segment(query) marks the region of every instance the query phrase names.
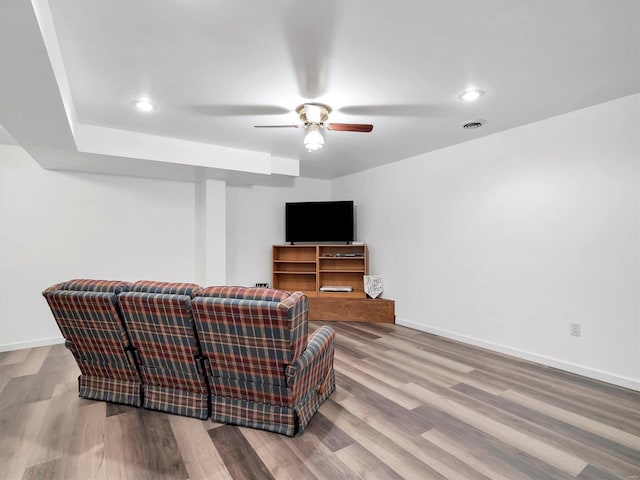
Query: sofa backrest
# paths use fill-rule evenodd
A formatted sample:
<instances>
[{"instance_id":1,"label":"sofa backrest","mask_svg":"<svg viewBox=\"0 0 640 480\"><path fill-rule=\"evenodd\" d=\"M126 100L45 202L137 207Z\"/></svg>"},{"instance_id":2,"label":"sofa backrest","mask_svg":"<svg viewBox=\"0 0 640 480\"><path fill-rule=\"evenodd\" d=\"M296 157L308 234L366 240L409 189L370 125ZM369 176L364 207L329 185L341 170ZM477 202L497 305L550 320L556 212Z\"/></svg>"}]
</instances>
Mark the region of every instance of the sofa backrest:
<instances>
[{"instance_id":1,"label":"sofa backrest","mask_svg":"<svg viewBox=\"0 0 640 480\"><path fill-rule=\"evenodd\" d=\"M84 279L75 279L59 284L59 290L84 291L118 293L129 290L131 288L131 284L127 282L119 281Z\"/></svg>"},{"instance_id":2,"label":"sofa backrest","mask_svg":"<svg viewBox=\"0 0 640 480\"><path fill-rule=\"evenodd\" d=\"M274 301L278 302L291 295L290 293L285 291L272 289L253 287L225 286L213 286L203 289L197 296L223 298L235 298L253 300Z\"/></svg>"},{"instance_id":3,"label":"sofa backrest","mask_svg":"<svg viewBox=\"0 0 640 480\"><path fill-rule=\"evenodd\" d=\"M125 350L129 345L127 334L123 325L117 302L116 292L130 288L126 282L104 281L82 279L62 283L49 288L43 294L50 307L54 317L69 347L78 359L109 365L123 365L129 363Z\"/></svg>"},{"instance_id":4,"label":"sofa backrest","mask_svg":"<svg viewBox=\"0 0 640 480\"><path fill-rule=\"evenodd\" d=\"M143 377L147 376L162 375L162 372L154 372L149 369L158 369L175 372L196 373L200 370L199 360L200 350L193 320L190 295L137 292L119 293L118 298L123 316L132 344L136 348L139 361L142 368ZM178 287L165 285L167 291L181 291ZM166 378L167 382L153 381L156 385L174 381Z\"/></svg>"},{"instance_id":5,"label":"sofa backrest","mask_svg":"<svg viewBox=\"0 0 640 480\"><path fill-rule=\"evenodd\" d=\"M131 288L132 293L133 292L155 293L177 295L186 295L190 297L194 297L202 291L202 287L194 283L162 282L143 280L134 283Z\"/></svg>"},{"instance_id":6,"label":"sofa backrest","mask_svg":"<svg viewBox=\"0 0 640 480\"><path fill-rule=\"evenodd\" d=\"M299 291L285 297L280 301L268 301L239 298L199 296L193 299L193 313L202 348L203 355L208 359L212 375L230 379L266 384L286 386L285 369L303 352L307 345L308 324L307 320L308 308L307 298Z\"/></svg>"}]
</instances>

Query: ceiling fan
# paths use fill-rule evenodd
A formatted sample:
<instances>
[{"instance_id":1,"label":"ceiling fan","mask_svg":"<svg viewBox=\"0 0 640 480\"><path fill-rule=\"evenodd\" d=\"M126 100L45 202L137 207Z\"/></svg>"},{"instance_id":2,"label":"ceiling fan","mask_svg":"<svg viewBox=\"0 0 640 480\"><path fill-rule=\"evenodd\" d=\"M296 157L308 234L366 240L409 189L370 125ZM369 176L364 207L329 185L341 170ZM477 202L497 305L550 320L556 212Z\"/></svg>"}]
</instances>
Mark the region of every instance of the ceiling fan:
<instances>
[{"instance_id":1,"label":"ceiling fan","mask_svg":"<svg viewBox=\"0 0 640 480\"><path fill-rule=\"evenodd\" d=\"M295 109L303 123L302 125L256 125L255 128L306 128L308 132L305 137L304 144L308 151L313 151L321 149L324 145L324 139L321 132L323 128L334 131L353 132L362 132L367 133L372 131L374 125L368 124L336 123L326 123L332 110L328 105L317 103L308 103L300 105Z\"/></svg>"}]
</instances>

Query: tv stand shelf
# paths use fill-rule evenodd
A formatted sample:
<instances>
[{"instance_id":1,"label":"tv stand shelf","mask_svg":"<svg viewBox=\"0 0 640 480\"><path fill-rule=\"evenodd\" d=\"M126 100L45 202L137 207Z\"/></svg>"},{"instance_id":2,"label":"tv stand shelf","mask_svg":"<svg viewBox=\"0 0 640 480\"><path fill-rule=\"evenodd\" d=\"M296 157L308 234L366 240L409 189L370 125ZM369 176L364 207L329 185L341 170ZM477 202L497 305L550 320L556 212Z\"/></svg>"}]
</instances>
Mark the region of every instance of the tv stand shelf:
<instances>
[{"instance_id":1,"label":"tv stand shelf","mask_svg":"<svg viewBox=\"0 0 640 480\"><path fill-rule=\"evenodd\" d=\"M299 290L304 291L308 297L365 298L363 277L368 271L367 247L363 245L332 245L328 244L308 245L273 245L273 275L272 282L273 288L291 291ZM353 288L351 292L320 292L320 287L329 286L345 286Z\"/></svg>"}]
</instances>

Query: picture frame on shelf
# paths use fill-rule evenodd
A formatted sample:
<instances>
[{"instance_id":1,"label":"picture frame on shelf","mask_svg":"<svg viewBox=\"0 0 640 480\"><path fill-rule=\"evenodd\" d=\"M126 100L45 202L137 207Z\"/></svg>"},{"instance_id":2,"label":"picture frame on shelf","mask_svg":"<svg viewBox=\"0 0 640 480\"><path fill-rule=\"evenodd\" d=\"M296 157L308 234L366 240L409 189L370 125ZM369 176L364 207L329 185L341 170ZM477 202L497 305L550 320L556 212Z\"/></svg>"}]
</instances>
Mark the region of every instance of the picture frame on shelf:
<instances>
[{"instance_id":1,"label":"picture frame on shelf","mask_svg":"<svg viewBox=\"0 0 640 480\"><path fill-rule=\"evenodd\" d=\"M375 299L382 293L383 289L383 280L381 275L363 275L364 285L364 290L367 295L371 298Z\"/></svg>"}]
</instances>

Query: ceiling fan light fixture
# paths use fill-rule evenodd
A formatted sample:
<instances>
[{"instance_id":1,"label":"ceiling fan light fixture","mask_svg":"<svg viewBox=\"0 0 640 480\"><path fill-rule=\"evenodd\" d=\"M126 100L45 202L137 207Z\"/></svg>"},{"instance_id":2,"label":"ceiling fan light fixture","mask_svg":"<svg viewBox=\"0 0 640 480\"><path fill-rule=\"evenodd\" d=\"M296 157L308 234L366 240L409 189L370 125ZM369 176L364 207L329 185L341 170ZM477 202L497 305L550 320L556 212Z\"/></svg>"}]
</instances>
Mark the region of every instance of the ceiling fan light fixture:
<instances>
[{"instance_id":1,"label":"ceiling fan light fixture","mask_svg":"<svg viewBox=\"0 0 640 480\"><path fill-rule=\"evenodd\" d=\"M305 104L304 109L306 117L307 122L314 123L321 123L323 113L323 109L321 105L313 104Z\"/></svg>"},{"instance_id":2,"label":"ceiling fan light fixture","mask_svg":"<svg viewBox=\"0 0 640 480\"><path fill-rule=\"evenodd\" d=\"M472 102L477 100L485 94L482 90L473 89L469 89L462 93L459 97L460 100L467 102Z\"/></svg>"},{"instance_id":3,"label":"ceiling fan light fixture","mask_svg":"<svg viewBox=\"0 0 640 480\"><path fill-rule=\"evenodd\" d=\"M304 144L305 148L309 151L316 151L324 147L324 139L320 131L320 126L317 124L310 124L308 128L309 130L304 139Z\"/></svg>"},{"instance_id":4,"label":"ceiling fan light fixture","mask_svg":"<svg viewBox=\"0 0 640 480\"><path fill-rule=\"evenodd\" d=\"M321 124L325 122L332 110L328 105L317 103L309 103L300 105L296 109L301 121L306 124Z\"/></svg>"},{"instance_id":5,"label":"ceiling fan light fixture","mask_svg":"<svg viewBox=\"0 0 640 480\"><path fill-rule=\"evenodd\" d=\"M324 140L321 129L325 128L329 130L343 132L363 132L367 133L373 131L373 125L369 124L339 123L326 123L332 110L329 105L318 103L306 103L298 106L295 111L299 115L302 125L254 125L255 128L306 128L307 132L304 138L304 146L309 152L316 151L324 147Z\"/></svg>"}]
</instances>

